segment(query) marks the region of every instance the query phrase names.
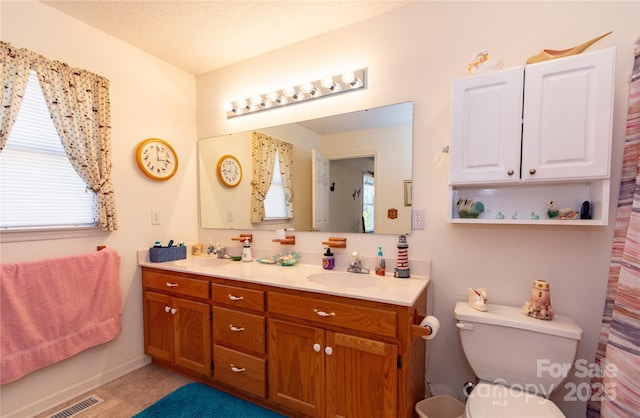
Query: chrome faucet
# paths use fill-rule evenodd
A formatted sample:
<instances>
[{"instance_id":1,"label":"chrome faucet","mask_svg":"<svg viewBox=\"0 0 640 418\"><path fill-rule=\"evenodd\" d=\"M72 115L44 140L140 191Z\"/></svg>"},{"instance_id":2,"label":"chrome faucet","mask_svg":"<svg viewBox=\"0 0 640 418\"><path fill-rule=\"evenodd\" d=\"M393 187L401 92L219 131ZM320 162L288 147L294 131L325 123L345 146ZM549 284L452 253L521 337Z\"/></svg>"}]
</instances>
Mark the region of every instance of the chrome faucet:
<instances>
[{"instance_id":1,"label":"chrome faucet","mask_svg":"<svg viewBox=\"0 0 640 418\"><path fill-rule=\"evenodd\" d=\"M216 243L216 245L214 246L210 246L209 245L208 254L213 255L217 255L217 258L228 258L227 253L227 247L223 247L220 243Z\"/></svg>"},{"instance_id":2,"label":"chrome faucet","mask_svg":"<svg viewBox=\"0 0 640 418\"><path fill-rule=\"evenodd\" d=\"M359 254L357 251L353 251L351 257L352 257L349 263L349 266L347 270L349 272L355 273L368 274L369 270L363 267L362 266L362 262L360 258Z\"/></svg>"}]
</instances>

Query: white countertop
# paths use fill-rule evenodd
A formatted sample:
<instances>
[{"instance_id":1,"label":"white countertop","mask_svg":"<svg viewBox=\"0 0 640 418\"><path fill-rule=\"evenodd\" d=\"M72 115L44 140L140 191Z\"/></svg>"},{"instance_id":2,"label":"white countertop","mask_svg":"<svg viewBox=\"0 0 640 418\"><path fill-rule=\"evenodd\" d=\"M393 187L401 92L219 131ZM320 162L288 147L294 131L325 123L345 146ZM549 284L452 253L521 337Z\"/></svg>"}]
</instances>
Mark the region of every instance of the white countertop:
<instances>
[{"instance_id":1,"label":"white countertop","mask_svg":"<svg viewBox=\"0 0 640 418\"><path fill-rule=\"evenodd\" d=\"M429 283L431 277L414 275L406 279L395 278L389 274L383 277L377 276L373 273L365 274L347 273L343 270L324 270L321 266L309 265L299 263L293 266L286 266L263 264L256 262L229 261L225 264L215 266L197 265L197 260L211 258L206 256L190 257L186 260L195 260L193 264L181 260L158 263L149 261L148 250L138 250L138 264L142 266L173 271L235 280L278 287L387 303L402 306L412 306L418 297ZM322 276L312 276L318 274Z\"/></svg>"}]
</instances>

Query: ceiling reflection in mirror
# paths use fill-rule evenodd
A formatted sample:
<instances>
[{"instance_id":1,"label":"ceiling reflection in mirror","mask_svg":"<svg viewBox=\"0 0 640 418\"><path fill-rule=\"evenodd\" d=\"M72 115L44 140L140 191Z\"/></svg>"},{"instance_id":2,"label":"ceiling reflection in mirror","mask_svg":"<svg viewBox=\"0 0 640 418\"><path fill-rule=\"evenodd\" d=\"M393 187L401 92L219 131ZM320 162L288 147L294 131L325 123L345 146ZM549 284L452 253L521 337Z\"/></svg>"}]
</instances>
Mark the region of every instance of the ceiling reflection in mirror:
<instances>
[{"instance_id":1,"label":"ceiling reflection in mirror","mask_svg":"<svg viewBox=\"0 0 640 418\"><path fill-rule=\"evenodd\" d=\"M294 123L199 140L198 145L200 220L201 228L273 230L290 227L298 231L313 231L341 233L407 234L410 230L411 207L407 205L412 196L405 196L412 189L405 186L412 177L413 102L396 104ZM272 219L251 223L252 167L251 147L253 131L293 145L293 219ZM234 188L220 180L218 165L221 159L230 155L240 163L242 178Z\"/></svg>"}]
</instances>

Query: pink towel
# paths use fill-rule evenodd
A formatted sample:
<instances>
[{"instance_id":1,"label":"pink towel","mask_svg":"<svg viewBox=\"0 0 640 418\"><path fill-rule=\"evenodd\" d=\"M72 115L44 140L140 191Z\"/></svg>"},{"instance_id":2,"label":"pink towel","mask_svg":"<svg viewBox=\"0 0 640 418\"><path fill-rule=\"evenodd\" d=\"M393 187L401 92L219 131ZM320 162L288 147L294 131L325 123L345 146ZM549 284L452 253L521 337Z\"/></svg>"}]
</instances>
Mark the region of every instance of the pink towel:
<instances>
[{"instance_id":1,"label":"pink towel","mask_svg":"<svg viewBox=\"0 0 640 418\"><path fill-rule=\"evenodd\" d=\"M112 340L119 334L122 305L119 277L120 257L117 251L108 248L101 251L74 256L0 265L0 384L9 383L33 371L72 356L85 349Z\"/></svg>"}]
</instances>

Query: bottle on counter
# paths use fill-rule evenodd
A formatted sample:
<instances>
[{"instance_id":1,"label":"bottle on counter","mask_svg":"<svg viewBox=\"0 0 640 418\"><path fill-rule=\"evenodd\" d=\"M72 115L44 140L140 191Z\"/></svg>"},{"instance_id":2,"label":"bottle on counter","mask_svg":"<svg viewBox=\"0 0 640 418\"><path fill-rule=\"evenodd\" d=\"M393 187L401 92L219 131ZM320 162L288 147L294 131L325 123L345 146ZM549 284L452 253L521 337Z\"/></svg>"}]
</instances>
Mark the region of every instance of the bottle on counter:
<instances>
[{"instance_id":1,"label":"bottle on counter","mask_svg":"<svg viewBox=\"0 0 640 418\"><path fill-rule=\"evenodd\" d=\"M243 243L242 260L244 262L250 262L253 260L250 245L248 238L245 238L244 245Z\"/></svg>"},{"instance_id":2,"label":"bottle on counter","mask_svg":"<svg viewBox=\"0 0 640 418\"><path fill-rule=\"evenodd\" d=\"M386 275L385 274L385 261L383 257L382 248L383 247L378 247L378 251L377 256L375 268L375 274L382 276Z\"/></svg>"},{"instance_id":3,"label":"bottle on counter","mask_svg":"<svg viewBox=\"0 0 640 418\"><path fill-rule=\"evenodd\" d=\"M322 267L327 270L331 270L333 269L335 265L335 261L334 256L329 247L327 247L322 260Z\"/></svg>"}]
</instances>

